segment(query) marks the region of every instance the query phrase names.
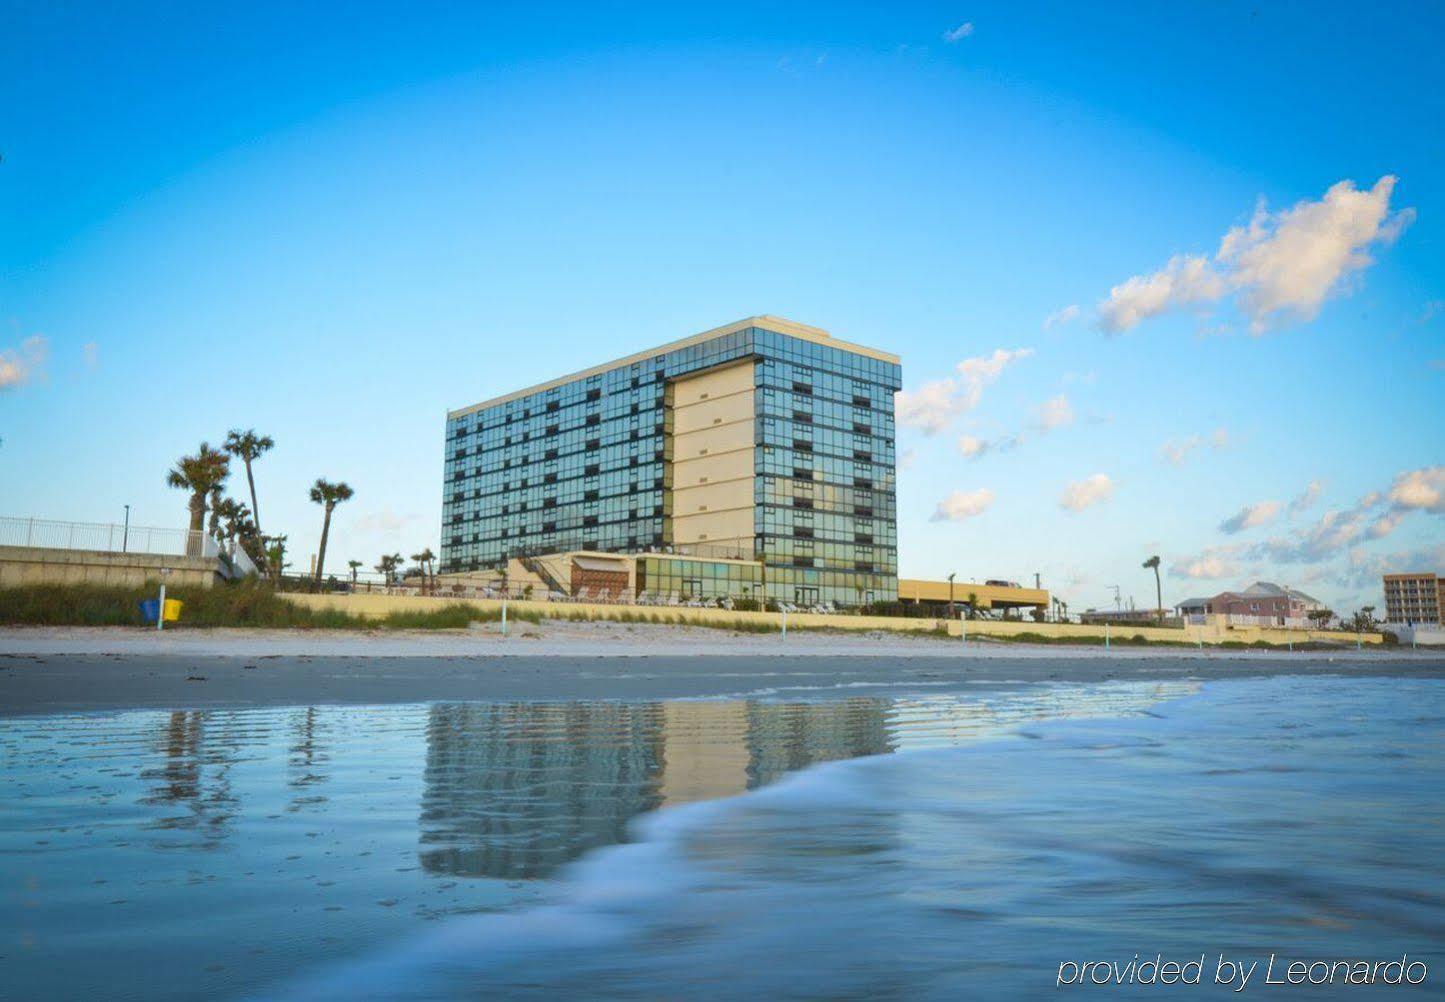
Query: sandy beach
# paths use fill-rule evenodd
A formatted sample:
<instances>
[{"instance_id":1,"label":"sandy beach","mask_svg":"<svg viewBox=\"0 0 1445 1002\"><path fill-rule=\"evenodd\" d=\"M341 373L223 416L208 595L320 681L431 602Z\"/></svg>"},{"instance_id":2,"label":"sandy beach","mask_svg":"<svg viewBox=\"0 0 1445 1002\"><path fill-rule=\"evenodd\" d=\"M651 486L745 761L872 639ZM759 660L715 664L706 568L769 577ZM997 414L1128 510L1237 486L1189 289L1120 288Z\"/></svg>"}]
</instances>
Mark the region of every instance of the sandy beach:
<instances>
[{"instance_id":1,"label":"sandy beach","mask_svg":"<svg viewBox=\"0 0 1445 1002\"><path fill-rule=\"evenodd\" d=\"M1445 654L1403 651L1276 652L1039 646L892 635L733 635L712 630L599 623L557 623L538 628L525 623L505 638L494 630L353 632L339 631L201 630L164 633L133 629L19 628L0 631L0 715L152 707L196 708L320 704L387 704L441 700L663 699L764 696L799 697L850 690L923 690L940 687L1152 679L1253 677L1308 673L1433 678L1445 674Z\"/></svg>"}]
</instances>

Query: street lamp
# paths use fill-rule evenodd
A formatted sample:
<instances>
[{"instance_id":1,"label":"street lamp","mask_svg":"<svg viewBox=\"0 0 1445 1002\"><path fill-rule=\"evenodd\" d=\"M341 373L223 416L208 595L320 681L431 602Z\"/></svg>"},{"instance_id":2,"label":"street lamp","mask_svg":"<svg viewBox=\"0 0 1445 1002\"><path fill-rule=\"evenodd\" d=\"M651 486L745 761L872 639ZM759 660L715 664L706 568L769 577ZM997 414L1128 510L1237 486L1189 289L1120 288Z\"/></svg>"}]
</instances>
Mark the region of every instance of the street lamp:
<instances>
[{"instance_id":1,"label":"street lamp","mask_svg":"<svg viewBox=\"0 0 1445 1002\"><path fill-rule=\"evenodd\" d=\"M131 507L128 503L123 506L125 510L124 519L123 539L122 552L127 552L128 540L128 529L130 509Z\"/></svg>"},{"instance_id":2,"label":"street lamp","mask_svg":"<svg viewBox=\"0 0 1445 1002\"><path fill-rule=\"evenodd\" d=\"M955 614L954 601L954 583L956 572L948 575L947 579L949 583L949 618L951 621Z\"/></svg>"}]
</instances>

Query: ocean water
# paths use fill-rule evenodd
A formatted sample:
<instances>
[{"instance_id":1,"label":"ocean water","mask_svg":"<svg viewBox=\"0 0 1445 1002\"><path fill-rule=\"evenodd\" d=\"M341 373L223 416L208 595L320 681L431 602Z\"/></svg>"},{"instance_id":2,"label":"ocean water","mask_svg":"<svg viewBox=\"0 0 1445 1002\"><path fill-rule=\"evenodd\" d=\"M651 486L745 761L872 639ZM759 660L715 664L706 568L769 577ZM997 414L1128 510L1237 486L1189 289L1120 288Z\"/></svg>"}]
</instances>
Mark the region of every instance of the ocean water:
<instances>
[{"instance_id":1,"label":"ocean water","mask_svg":"<svg viewBox=\"0 0 1445 1002\"><path fill-rule=\"evenodd\" d=\"M1034 998L1070 991L1117 998L1147 992L1223 998L1239 985L1214 985L1220 959L1261 963L1246 989L1310 997L1372 990L1353 986L1264 985L1264 964L1344 959L1424 964L1423 985L1384 989L1439 997L1445 972L1445 680L1309 676L1228 681L873 690L672 702L484 703L69 715L0 720L0 996L19 998ZM1062 965L1133 960L1200 961L1201 986L1059 985Z\"/></svg>"}]
</instances>

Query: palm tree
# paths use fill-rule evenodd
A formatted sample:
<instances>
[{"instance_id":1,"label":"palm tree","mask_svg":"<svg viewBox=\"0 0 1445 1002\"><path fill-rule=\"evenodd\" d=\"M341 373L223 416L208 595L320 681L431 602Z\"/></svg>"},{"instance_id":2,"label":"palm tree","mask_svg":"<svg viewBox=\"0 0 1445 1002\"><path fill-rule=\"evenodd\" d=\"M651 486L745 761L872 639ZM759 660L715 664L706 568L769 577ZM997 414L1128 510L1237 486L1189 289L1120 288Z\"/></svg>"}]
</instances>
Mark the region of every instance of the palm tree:
<instances>
[{"instance_id":1,"label":"palm tree","mask_svg":"<svg viewBox=\"0 0 1445 1002\"><path fill-rule=\"evenodd\" d=\"M389 586L394 583L396 570L402 562L401 554L384 555L380 558L380 562L375 566L375 570L384 575L385 583Z\"/></svg>"},{"instance_id":2,"label":"palm tree","mask_svg":"<svg viewBox=\"0 0 1445 1002\"><path fill-rule=\"evenodd\" d=\"M264 536L259 537L264 554L266 567L275 582L279 584L285 564L284 558L288 536L284 535Z\"/></svg>"},{"instance_id":3,"label":"palm tree","mask_svg":"<svg viewBox=\"0 0 1445 1002\"><path fill-rule=\"evenodd\" d=\"M423 583L425 587L430 577L433 588L435 575L434 564L435 556L429 547L417 554L413 554L411 559L417 562L422 572Z\"/></svg>"},{"instance_id":4,"label":"palm tree","mask_svg":"<svg viewBox=\"0 0 1445 1002\"><path fill-rule=\"evenodd\" d=\"M319 477L310 490L310 501L324 506L323 530L320 541L314 579L318 585L322 579L325 556L332 514L337 505L350 499L353 495L353 490L344 482L331 483Z\"/></svg>"},{"instance_id":5,"label":"palm tree","mask_svg":"<svg viewBox=\"0 0 1445 1002\"><path fill-rule=\"evenodd\" d=\"M358 560L352 559L347 562L350 569L350 578L353 585L355 585L357 581L358 570L363 564Z\"/></svg>"},{"instance_id":6,"label":"palm tree","mask_svg":"<svg viewBox=\"0 0 1445 1002\"><path fill-rule=\"evenodd\" d=\"M1156 604L1157 615L1161 618L1163 617L1162 596L1162 588L1159 571L1160 563L1160 557L1157 555L1153 555L1142 564L1143 569L1153 569L1156 580Z\"/></svg>"},{"instance_id":7,"label":"palm tree","mask_svg":"<svg viewBox=\"0 0 1445 1002\"><path fill-rule=\"evenodd\" d=\"M259 509L253 473L253 462L262 455L274 447L274 440L268 436L258 436L253 428L244 432L234 429L229 432L223 448L228 453L241 459L244 464L251 498L251 512L259 533L260 529Z\"/></svg>"},{"instance_id":8,"label":"palm tree","mask_svg":"<svg viewBox=\"0 0 1445 1002\"><path fill-rule=\"evenodd\" d=\"M167 475L167 486L192 492L188 506L190 514L187 555L198 555L201 551L201 534L204 529L208 495L222 486L229 475L229 456L221 451L212 449L204 441L195 455L182 457Z\"/></svg>"}]
</instances>

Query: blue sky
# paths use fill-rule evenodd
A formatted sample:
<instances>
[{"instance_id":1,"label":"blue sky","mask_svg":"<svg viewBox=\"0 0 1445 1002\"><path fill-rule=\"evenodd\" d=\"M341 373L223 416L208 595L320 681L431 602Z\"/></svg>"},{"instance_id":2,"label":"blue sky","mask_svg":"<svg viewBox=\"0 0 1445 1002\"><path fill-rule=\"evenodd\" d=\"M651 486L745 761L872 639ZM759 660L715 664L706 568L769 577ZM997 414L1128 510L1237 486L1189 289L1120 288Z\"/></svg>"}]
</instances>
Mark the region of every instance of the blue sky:
<instances>
[{"instance_id":1,"label":"blue sky","mask_svg":"<svg viewBox=\"0 0 1445 1002\"><path fill-rule=\"evenodd\" d=\"M321 520L305 491L316 476L347 480L357 491L334 525L329 564L437 546L445 410L751 314L775 313L902 355L911 421L900 433L900 560L905 575L1042 579L1078 609L1153 597L1144 557L1164 557L1166 603L1267 577L1350 607L1379 600L1378 572L1392 566L1445 570L1445 178L1439 6L1211 5L555 5L543 13L421 4L320 7L0 5L0 514L115 520L128 502L139 524L183 525L186 499L163 484L173 460L232 427L257 427L279 441L257 470L266 529L289 531L296 554L313 551Z\"/></svg>"}]
</instances>

